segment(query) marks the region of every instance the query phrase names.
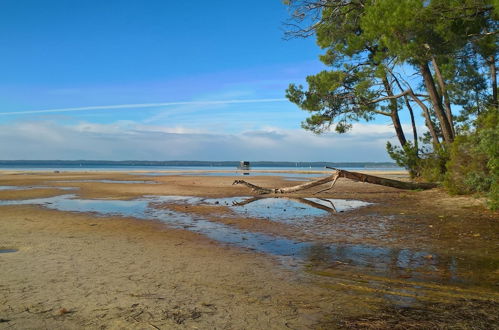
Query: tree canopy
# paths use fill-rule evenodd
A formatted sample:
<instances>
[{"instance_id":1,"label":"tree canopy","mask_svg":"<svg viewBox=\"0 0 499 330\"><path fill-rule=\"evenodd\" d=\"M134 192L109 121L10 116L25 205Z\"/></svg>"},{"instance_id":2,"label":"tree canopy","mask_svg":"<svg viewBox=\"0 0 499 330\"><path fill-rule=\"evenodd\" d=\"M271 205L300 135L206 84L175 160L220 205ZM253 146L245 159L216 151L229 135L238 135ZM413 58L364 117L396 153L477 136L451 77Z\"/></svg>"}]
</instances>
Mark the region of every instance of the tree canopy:
<instances>
[{"instance_id":1,"label":"tree canopy","mask_svg":"<svg viewBox=\"0 0 499 330\"><path fill-rule=\"evenodd\" d=\"M488 153L475 151L467 141L492 141L490 133L482 134L484 118L497 118L498 105L496 64L498 48L499 14L499 0L287 0L291 14L286 37L315 37L318 45L323 51L320 60L329 68L306 77L306 86L291 84L286 91L287 98L311 115L301 124L303 128L318 134L334 129L341 134L348 131L354 122L371 120L378 116L390 116L400 147L387 143L387 151L399 164L409 169L412 176L421 176L429 167L432 179L441 180L447 169L468 168L459 162L483 162L480 173L474 173L472 177L497 178L497 142ZM398 116L403 110L410 114L413 137L407 138ZM415 118L418 114L423 116L427 130L422 135L418 132ZM499 128L488 128L493 136L497 136ZM467 150L469 158L463 158L463 148ZM493 189L496 197L499 190L496 185ZM449 179L448 172L446 182L456 182Z\"/></svg>"},{"instance_id":2,"label":"tree canopy","mask_svg":"<svg viewBox=\"0 0 499 330\"><path fill-rule=\"evenodd\" d=\"M306 129L319 133L326 131L334 124L337 132L346 132L351 126L352 122L372 119L378 115L390 116L402 147L408 143L398 118L398 111L412 111L413 106L419 108L425 119L433 145L448 144L454 140L456 132L455 120L475 115L488 106L497 104L497 87L495 70L497 47L497 0L288 0L287 5L291 7L292 17L287 35L303 37L315 35L318 45L325 51L320 60L331 69L306 77L307 87L291 84L287 91L287 98L311 114L302 125ZM457 109L464 109L462 118L453 113ZM417 134L413 126L414 138L417 144Z\"/></svg>"}]
</instances>

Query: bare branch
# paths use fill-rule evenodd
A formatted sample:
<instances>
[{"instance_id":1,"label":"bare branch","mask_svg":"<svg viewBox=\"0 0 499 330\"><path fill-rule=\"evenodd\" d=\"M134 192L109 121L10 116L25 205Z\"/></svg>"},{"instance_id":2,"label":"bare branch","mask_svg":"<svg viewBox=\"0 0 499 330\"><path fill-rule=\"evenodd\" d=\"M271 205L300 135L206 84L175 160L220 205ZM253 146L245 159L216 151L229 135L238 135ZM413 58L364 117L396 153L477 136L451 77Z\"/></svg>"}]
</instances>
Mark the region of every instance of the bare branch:
<instances>
[{"instance_id":1,"label":"bare branch","mask_svg":"<svg viewBox=\"0 0 499 330\"><path fill-rule=\"evenodd\" d=\"M376 99L368 102L367 104L372 104L377 103L388 100L393 99L397 99L404 96L409 94L410 92L410 90L407 90L403 92L402 93L391 96L388 96Z\"/></svg>"}]
</instances>

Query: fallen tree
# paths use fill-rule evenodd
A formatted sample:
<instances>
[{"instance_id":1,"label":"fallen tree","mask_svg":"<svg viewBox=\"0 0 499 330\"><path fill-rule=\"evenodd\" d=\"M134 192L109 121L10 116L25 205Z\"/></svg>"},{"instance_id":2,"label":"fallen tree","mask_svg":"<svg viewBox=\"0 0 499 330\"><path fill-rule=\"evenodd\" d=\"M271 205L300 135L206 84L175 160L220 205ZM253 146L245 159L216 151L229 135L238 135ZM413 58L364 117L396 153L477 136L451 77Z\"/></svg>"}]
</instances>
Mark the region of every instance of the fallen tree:
<instances>
[{"instance_id":1,"label":"fallen tree","mask_svg":"<svg viewBox=\"0 0 499 330\"><path fill-rule=\"evenodd\" d=\"M250 188L254 191L260 194L282 194L294 192L307 189L325 184L330 182L330 186L315 193L316 194L332 189L338 179L343 178L349 179L355 181L379 185L408 190L430 189L436 187L436 184L430 183L421 183L407 182L370 175L362 173L348 171L330 167L325 167L334 170L336 172L329 176L295 186L279 188L267 188L258 186L243 180L234 180L233 185L241 184Z\"/></svg>"}]
</instances>

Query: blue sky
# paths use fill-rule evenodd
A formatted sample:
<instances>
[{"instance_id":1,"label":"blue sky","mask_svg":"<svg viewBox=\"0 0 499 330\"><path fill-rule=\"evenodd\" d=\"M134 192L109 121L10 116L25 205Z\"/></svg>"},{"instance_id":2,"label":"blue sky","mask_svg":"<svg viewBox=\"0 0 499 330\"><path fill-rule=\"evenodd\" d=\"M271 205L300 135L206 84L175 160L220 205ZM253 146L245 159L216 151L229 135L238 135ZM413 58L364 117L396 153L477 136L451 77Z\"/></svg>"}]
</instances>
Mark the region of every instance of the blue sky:
<instances>
[{"instance_id":1,"label":"blue sky","mask_svg":"<svg viewBox=\"0 0 499 330\"><path fill-rule=\"evenodd\" d=\"M304 78L323 69L318 59L320 52L313 39L283 40L287 10L280 0L227 1L177 1L43 0L3 0L0 4L0 42L2 50L0 65L0 159L138 159L161 160L183 159L222 160L356 161L387 161L384 142L394 139L392 129L384 118L369 124L357 124L351 133L341 136L332 133L316 136L301 129L300 122L308 115L283 98L289 82L303 82ZM87 107L80 112L73 109Z\"/></svg>"}]
</instances>

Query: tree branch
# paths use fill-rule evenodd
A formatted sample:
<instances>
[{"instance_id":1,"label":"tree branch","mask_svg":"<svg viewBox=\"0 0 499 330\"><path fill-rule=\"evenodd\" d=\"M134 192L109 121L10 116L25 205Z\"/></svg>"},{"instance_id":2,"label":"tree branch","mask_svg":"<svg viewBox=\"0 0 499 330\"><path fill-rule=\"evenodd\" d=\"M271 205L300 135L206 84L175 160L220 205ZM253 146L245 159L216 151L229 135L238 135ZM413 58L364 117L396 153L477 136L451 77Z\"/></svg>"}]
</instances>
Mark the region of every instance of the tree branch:
<instances>
[{"instance_id":1,"label":"tree branch","mask_svg":"<svg viewBox=\"0 0 499 330\"><path fill-rule=\"evenodd\" d=\"M388 96L376 99L368 102L367 104L373 104L388 100L393 99L397 99L404 96L409 94L410 92L410 90L407 90L403 92L402 93L391 96Z\"/></svg>"}]
</instances>

